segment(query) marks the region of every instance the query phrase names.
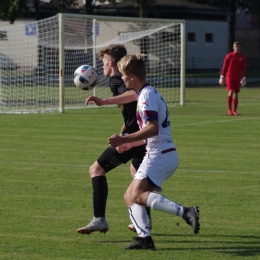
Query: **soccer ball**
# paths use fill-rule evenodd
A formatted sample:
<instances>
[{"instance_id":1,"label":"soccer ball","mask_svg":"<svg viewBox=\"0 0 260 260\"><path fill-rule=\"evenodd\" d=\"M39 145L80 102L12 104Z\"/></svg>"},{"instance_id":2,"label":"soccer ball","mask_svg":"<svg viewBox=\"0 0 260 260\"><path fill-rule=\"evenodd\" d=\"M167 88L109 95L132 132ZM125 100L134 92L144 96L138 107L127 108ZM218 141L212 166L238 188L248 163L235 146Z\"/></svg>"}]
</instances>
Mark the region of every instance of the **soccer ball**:
<instances>
[{"instance_id":1,"label":"soccer ball","mask_svg":"<svg viewBox=\"0 0 260 260\"><path fill-rule=\"evenodd\" d=\"M93 66L87 65L83 65L79 67L78 67L74 73L74 82L77 87L83 90L89 90L95 87L98 81L98 75L97 71Z\"/></svg>"}]
</instances>

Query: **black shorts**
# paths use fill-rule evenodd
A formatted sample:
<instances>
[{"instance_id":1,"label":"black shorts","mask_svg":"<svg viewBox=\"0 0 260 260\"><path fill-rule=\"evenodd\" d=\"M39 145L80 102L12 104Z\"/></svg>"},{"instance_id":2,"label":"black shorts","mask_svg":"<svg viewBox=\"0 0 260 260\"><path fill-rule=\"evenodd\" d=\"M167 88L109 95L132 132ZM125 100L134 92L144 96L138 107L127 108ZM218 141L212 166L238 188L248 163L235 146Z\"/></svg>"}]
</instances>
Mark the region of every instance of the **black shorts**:
<instances>
[{"instance_id":1,"label":"black shorts","mask_svg":"<svg viewBox=\"0 0 260 260\"><path fill-rule=\"evenodd\" d=\"M145 145L140 146L134 147L122 153L119 153L116 149L109 146L101 155L97 160L97 161L102 168L107 172L117 167L123 163L125 164L130 160L132 159L132 163L136 170L138 169L141 163L146 152Z\"/></svg>"}]
</instances>

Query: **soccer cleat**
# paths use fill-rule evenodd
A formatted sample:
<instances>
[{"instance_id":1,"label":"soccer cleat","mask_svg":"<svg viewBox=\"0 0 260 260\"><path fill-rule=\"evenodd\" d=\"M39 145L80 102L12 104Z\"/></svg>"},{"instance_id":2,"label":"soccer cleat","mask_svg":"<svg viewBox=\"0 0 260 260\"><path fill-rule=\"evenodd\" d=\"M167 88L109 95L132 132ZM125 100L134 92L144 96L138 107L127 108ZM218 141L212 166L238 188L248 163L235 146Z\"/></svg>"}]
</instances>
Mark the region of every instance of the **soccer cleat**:
<instances>
[{"instance_id":1,"label":"soccer cleat","mask_svg":"<svg viewBox=\"0 0 260 260\"><path fill-rule=\"evenodd\" d=\"M133 237L133 241L134 240L130 245L123 247L124 250L128 250L141 249L155 250L155 246L151 236L147 236L149 237Z\"/></svg>"},{"instance_id":2,"label":"soccer cleat","mask_svg":"<svg viewBox=\"0 0 260 260\"><path fill-rule=\"evenodd\" d=\"M152 219L150 215L147 216L148 225L150 230L152 229ZM132 223L128 225L128 229L133 232L137 232L136 231L135 227Z\"/></svg>"},{"instance_id":3,"label":"soccer cleat","mask_svg":"<svg viewBox=\"0 0 260 260\"><path fill-rule=\"evenodd\" d=\"M184 208L183 218L186 222L187 224L192 226L193 231L195 234L199 233L200 228L199 217L199 211L198 206L192 206L188 208Z\"/></svg>"},{"instance_id":4,"label":"soccer cleat","mask_svg":"<svg viewBox=\"0 0 260 260\"><path fill-rule=\"evenodd\" d=\"M231 109L228 109L228 115L233 115L233 113Z\"/></svg>"},{"instance_id":5,"label":"soccer cleat","mask_svg":"<svg viewBox=\"0 0 260 260\"><path fill-rule=\"evenodd\" d=\"M100 231L101 233L105 233L107 232L109 228L107 223L104 217L99 218L95 218L95 217L86 225L88 226L83 227L78 229L77 232L83 234L89 234L96 231Z\"/></svg>"},{"instance_id":6,"label":"soccer cleat","mask_svg":"<svg viewBox=\"0 0 260 260\"><path fill-rule=\"evenodd\" d=\"M233 111L232 114L236 116L238 116L238 113L235 111Z\"/></svg>"},{"instance_id":7,"label":"soccer cleat","mask_svg":"<svg viewBox=\"0 0 260 260\"><path fill-rule=\"evenodd\" d=\"M136 232L136 230L133 224L132 223L128 225L128 229L133 232Z\"/></svg>"}]
</instances>

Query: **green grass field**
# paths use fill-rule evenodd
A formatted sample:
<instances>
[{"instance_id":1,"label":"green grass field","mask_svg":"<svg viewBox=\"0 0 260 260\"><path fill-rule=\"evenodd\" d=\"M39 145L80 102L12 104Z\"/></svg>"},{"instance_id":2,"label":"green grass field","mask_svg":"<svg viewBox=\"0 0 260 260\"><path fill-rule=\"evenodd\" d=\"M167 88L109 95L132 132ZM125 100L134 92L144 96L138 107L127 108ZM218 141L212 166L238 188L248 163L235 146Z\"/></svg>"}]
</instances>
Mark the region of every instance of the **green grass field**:
<instances>
[{"instance_id":1,"label":"green grass field","mask_svg":"<svg viewBox=\"0 0 260 260\"><path fill-rule=\"evenodd\" d=\"M123 260L127 259L144 260L172 259L181 260L260 259L259 191L260 183L260 87L250 87L242 89L239 98L238 117L227 115L226 91L221 87L212 88L186 88L186 106L169 106L173 136L180 158L180 165L174 176L164 183L164 195L186 206L199 205L201 214L201 232L197 235L193 234L191 228L181 218L152 210L153 222L152 234L158 251L137 250L133 251L125 251L120 248L130 243L133 235L126 227L130 223L128 213L123 201L123 194L130 181L129 164L121 166L108 174L109 194L106 216L110 229L106 234L94 233L88 236L79 234L75 231L86 223L93 217L92 204L92 187L88 172L88 168L97 158L107 145L107 137L118 132L123 122L117 107L70 110L63 114L58 113L40 114L0 114L0 173L1 177L0 188L1 196L0 219L0 259L53 260L91 259L106 260Z\"/></svg>"}]
</instances>

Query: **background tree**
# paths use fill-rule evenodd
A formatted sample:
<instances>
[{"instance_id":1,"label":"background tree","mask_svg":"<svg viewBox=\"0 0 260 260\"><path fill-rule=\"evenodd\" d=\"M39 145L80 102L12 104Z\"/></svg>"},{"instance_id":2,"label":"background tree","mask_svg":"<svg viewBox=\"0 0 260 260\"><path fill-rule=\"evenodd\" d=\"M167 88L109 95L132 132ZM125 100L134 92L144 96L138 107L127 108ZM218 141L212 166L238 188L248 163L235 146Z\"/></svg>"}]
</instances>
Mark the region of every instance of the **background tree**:
<instances>
[{"instance_id":1,"label":"background tree","mask_svg":"<svg viewBox=\"0 0 260 260\"><path fill-rule=\"evenodd\" d=\"M40 7L44 10L50 13L54 13L52 14L54 15L58 13L67 13L69 8L73 6L74 7L78 6L78 4L76 0L52 0L48 3L45 4L47 5ZM36 0L34 1L38 1L40 0Z\"/></svg>"},{"instance_id":2,"label":"background tree","mask_svg":"<svg viewBox=\"0 0 260 260\"><path fill-rule=\"evenodd\" d=\"M28 17L30 13L28 8L27 5L27 0L1 0L0 3L0 19L4 20L5 21L9 21L12 25L16 19L20 17ZM69 7L76 7L78 4L76 0L52 0L48 3L46 3L40 7L40 1L38 0L34 0L35 16L36 20L39 20L47 16L46 13L52 15L54 15L58 13L65 13L67 12ZM45 15L42 14L45 13Z\"/></svg>"},{"instance_id":3,"label":"background tree","mask_svg":"<svg viewBox=\"0 0 260 260\"><path fill-rule=\"evenodd\" d=\"M41 20L42 19L42 15L40 9L40 5L39 0L34 0L34 2L35 16L36 20Z\"/></svg>"},{"instance_id":4,"label":"background tree","mask_svg":"<svg viewBox=\"0 0 260 260\"><path fill-rule=\"evenodd\" d=\"M238 9L244 10L247 14L251 13L256 15L258 19L258 26L260 26L260 0L209 0L190 0L188 1L193 2L211 6L220 7L218 8L226 9L229 13L230 17L229 22L229 33L230 39L229 43L230 49L231 51L233 47L233 43L236 39L235 31L236 17L236 13Z\"/></svg>"},{"instance_id":5,"label":"background tree","mask_svg":"<svg viewBox=\"0 0 260 260\"><path fill-rule=\"evenodd\" d=\"M137 8L138 8L139 13L138 17L143 18L147 18L147 12L148 6L152 4L157 2L157 0L131 0L136 3L135 4L134 7ZM103 3L107 1L110 3L114 4L115 6L117 5L117 1L115 0L99 0L97 1ZM122 2L125 0L120 1ZM93 2L98 2L96 1L95 1Z\"/></svg>"},{"instance_id":6,"label":"background tree","mask_svg":"<svg viewBox=\"0 0 260 260\"><path fill-rule=\"evenodd\" d=\"M83 9L84 9L86 14L91 14L89 15L93 14L93 7L92 2L94 1L90 0L86 0L86 1L85 5Z\"/></svg>"},{"instance_id":7,"label":"background tree","mask_svg":"<svg viewBox=\"0 0 260 260\"><path fill-rule=\"evenodd\" d=\"M2 19L4 21L8 21L12 24L13 24L17 17L23 17L28 15L29 11L28 7L27 6L27 1L25 0L1 0L0 3L0 19Z\"/></svg>"},{"instance_id":8,"label":"background tree","mask_svg":"<svg viewBox=\"0 0 260 260\"><path fill-rule=\"evenodd\" d=\"M240 7L245 11L245 15L252 14L256 15L257 18L255 26L258 28L259 32L259 40L258 44L259 48L258 47L258 52L260 55L260 1L258 0L238 0L239 4Z\"/></svg>"}]
</instances>

